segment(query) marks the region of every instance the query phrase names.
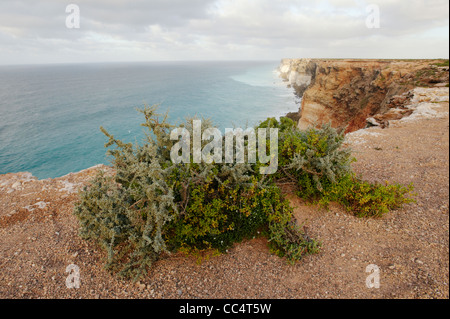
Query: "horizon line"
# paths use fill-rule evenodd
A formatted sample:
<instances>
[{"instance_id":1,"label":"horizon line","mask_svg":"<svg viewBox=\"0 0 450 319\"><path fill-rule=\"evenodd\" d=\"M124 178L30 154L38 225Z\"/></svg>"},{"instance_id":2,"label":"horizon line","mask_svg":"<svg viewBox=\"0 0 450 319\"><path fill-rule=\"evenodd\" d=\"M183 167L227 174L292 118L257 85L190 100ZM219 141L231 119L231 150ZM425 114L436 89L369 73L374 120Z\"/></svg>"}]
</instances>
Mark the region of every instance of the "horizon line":
<instances>
[{"instance_id":1,"label":"horizon line","mask_svg":"<svg viewBox=\"0 0 450 319\"><path fill-rule=\"evenodd\" d=\"M54 62L32 63L24 63L2 64L0 61L0 67L36 66L52 66L97 64L119 64L123 63L130 64L159 63L202 63L208 62L212 63L216 62L272 62L281 61L284 59L301 59L324 60L387 60L407 60L416 61L421 60L425 61L430 60L448 60L450 57L410 58L366 58L348 57L344 58L322 57L283 57L285 58L273 59L243 59L215 60L152 60L133 61L129 60L125 61L96 61L74 62Z\"/></svg>"}]
</instances>

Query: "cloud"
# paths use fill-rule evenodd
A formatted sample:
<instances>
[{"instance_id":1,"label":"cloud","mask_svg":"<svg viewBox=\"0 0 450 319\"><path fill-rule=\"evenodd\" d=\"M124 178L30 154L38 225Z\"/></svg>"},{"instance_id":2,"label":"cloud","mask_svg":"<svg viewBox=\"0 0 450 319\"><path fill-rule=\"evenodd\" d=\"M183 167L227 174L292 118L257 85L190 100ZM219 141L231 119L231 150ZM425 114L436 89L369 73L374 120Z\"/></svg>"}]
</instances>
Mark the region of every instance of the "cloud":
<instances>
[{"instance_id":1,"label":"cloud","mask_svg":"<svg viewBox=\"0 0 450 319\"><path fill-rule=\"evenodd\" d=\"M132 1L116 0L71 0L81 8L81 29L68 29L65 25L67 3L56 0L27 1L23 0L1 0L0 5L0 64L106 61L229 59L280 59L284 57L394 57L415 58L448 57L448 15L449 5L446 0L367 0L321 0L317 1L291 0L139 0ZM376 4L380 9L381 29L370 29L366 27L367 14L366 9L369 4Z\"/></svg>"}]
</instances>

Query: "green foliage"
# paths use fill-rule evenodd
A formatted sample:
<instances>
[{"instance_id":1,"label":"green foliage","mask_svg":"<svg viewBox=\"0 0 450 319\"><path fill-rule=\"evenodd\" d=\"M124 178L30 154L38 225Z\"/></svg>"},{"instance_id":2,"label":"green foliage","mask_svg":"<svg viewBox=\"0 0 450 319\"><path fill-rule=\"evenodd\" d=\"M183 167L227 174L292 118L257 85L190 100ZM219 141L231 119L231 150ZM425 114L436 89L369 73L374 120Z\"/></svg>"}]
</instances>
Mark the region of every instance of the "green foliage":
<instances>
[{"instance_id":1,"label":"green foliage","mask_svg":"<svg viewBox=\"0 0 450 319\"><path fill-rule=\"evenodd\" d=\"M449 60L443 60L442 62L434 63L435 66L442 67L448 67L449 65Z\"/></svg>"},{"instance_id":2,"label":"green foliage","mask_svg":"<svg viewBox=\"0 0 450 319\"><path fill-rule=\"evenodd\" d=\"M279 122L274 118L269 118L259 124L258 128L276 128L280 130L280 132L284 132L286 131L293 130L296 126L294 121L291 119L287 117L281 117Z\"/></svg>"},{"instance_id":3,"label":"green foliage","mask_svg":"<svg viewBox=\"0 0 450 319\"><path fill-rule=\"evenodd\" d=\"M166 122L167 115L161 121L155 107L146 108L141 111L146 120L143 125L148 131L143 145L123 143L101 127L101 131L109 138L107 146L115 173L112 178L100 173L80 194L80 198L75 207L75 214L80 221L82 237L100 244L108 253L107 268L117 272L126 277L138 278L157 260L166 254L178 251L188 252L198 255L205 251L224 252L235 243L261 234L267 237L272 252L292 262L299 260L305 255L316 253L321 245L306 235L302 228L298 226L289 203L276 184L287 181L297 186L299 196L326 206L332 201L338 202L358 217L380 217L389 211L412 201L406 196L411 194L412 186L370 184L354 177L351 168L351 150L343 147L344 135L327 125L319 129L298 130L292 120L283 117L279 122L273 118L264 121L256 128L279 128L279 171L273 176L259 175L260 164L193 164L174 165L170 158L170 151L176 141L170 141L170 129L175 128ZM190 118L180 125L192 133L194 119ZM213 127L209 120L202 120L201 132Z\"/></svg>"},{"instance_id":4,"label":"green foliage","mask_svg":"<svg viewBox=\"0 0 450 319\"><path fill-rule=\"evenodd\" d=\"M288 201L282 199L282 197L279 191L272 194L273 198L273 202L278 203L268 218L269 230L269 245L272 252L281 257L285 257L289 262L294 263L306 255L318 253L320 249L321 244L310 238L302 231L293 217L293 210Z\"/></svg>"},{"instance_id":5,"label":"green foliage","mask_svg":"<svg viewBox=\"0 0 450 319\"><path fill-rule=\"evenodd\" d=\"M284 133L280 139L280 157L279 161L281 166L280 174L285 178L288 178L297 183L299 190L298 195L303 198L313 198L321 195L325 185L334 184L340 178L351 172L351 167L350 165L353 160L351 156L351 150L348 148L343 148L344 135L338 132L329 125L325 125L320 129L311 128L305 131L299 131L297 130Z\"/></svg>"},{"instance_id":6,"label":"green foliage","mask_svg":"<svg viewBox=\"0 0 450 319\"><path fill-rule=\"evenodd\" d=\"M161 181L144 185L138 182L134 183L132 187L126 188L122 187L111 178L100 174L92 182L80 195L80 199L75 208L75 215L79 218L81 226L81 236L86 239L92 239L105 248L108 254L107 268L117 271L125 277L136 277L142 274L146 267L150 267L159 257L162 252L168 252L162 234L163 226L175 216L176 208L173 204L171 190Z\"/></svg>"},{"instance_id":7,"label":"green foliage","mask_svg":"<svg viewBox=\"0 0 450 319\"><path fill-rule=\"evenodd\" d=\"M267 213L260 205L264 198L264 189L260 189L255 185L251 187L229 187L230 183L217 184L212 180L203 184L193 186L189 192L190 202L183 214L173 223L171 231L173 235L170 240L176 248L183 248L193 250L216 249L223 252L235 242L254 236L259 228L264 226Z\"/></svg>"},{"instance_id":8,"label":"green foliage","mask_svg":"<svg viewBox=\"0 0 450 319\"><path fill-rule=\"evenodd\" d=\"M248 188L229 188L226 183L217 188L212 185L215 183L208 183L194 189L191 193L191 199L192 203L180 219L172 224L172 235L170 241L178 250L193 251L212 249L222 252L231 247L233 243L257 236L260 232L266 234L270 240L270 245L274 252L281 256L286 256L290 261L298 260L305 254L316 252L311 247L317 248L318 244L306 237L300 229L293 228L295 222L289 202L284 198L277 187L258 188L256 179L254 179L254 185ZM295 242L288 244L287 240L295 237ZM294 247L297 243L300 247Z\"/></svg>"},{"instance_id":9,"label":"green foliage","mask_svg":"<svg viewBox=\"0 0 450 319\"><path fill-rule=\"evenodd\" d=\"M392 184L386 183L385 185L377 183L373 184L362 180L352 175L347 175L336 183L330 186L324 193L320 201L322 205L327 206L330 201L338 202L342 204L346 209L354 214L358 217L381 217L390 211L401 208L406 204L414 202L412 198L414 188L412 184L406 187L396 183Z\"/></svg>"},{"instance_id":10,"label":"green foliage","mask_svg":"<svg viewBox=\"0 0 450 319\"><path fill-rule=\"evenodd\" d=\"M328 124L319 129L313 128L303 131L290 129L282 130L279 137L279 160L280 168L275 181L289 181L295 184L298 189L297 195L306 200L321 203L326 208L330 202L337 202L341 204L349 211L359 217L380 217L392 210L400 208L405 204L413 202L413 186L404 187L398 184L389 185L373 184L355 177L351 168L351 163L356 160L351 156L351 149L343 147L344 134L334 129ZM273 118L261 124L265 126L281 127L279 123Z\"/></svg>"},{"instance_id":11,"label":"green foliage","mask_svg":"<svg viewBox=\"0 0 450 319\"><path fill-rule=\"evenodd\" d=\"M143 145L125 144L102 128L102 132L110 139L106 145L115 171L114 177L99 176L81 192L79 200L75 208L75 214L80 220L82 236L103 246L108 252L107 268L116 271L125 276L137 278L166 252L185 251L196 253L203 250L212 249L223 252L235 243L262 233L270 239L270 245L278 255L286 256L290 260L298 260L305 254L316 252L318 245L298 229L292 226L296 224L288 202L271 180L254 173L255 165L243 164L191 164L175 165L170 161L170 150L175 142L170 140L170 131L173 127L166 122L166 116L160 121L155 107L142 109L146 122L142 125L149 130ZM192 133L193 118L180 125ZM207 120L202 120L202 131L212 127L212 123ZM284 120L281 126L286 130L293 127L291 122Z\"/></svg>"}]
</instances>

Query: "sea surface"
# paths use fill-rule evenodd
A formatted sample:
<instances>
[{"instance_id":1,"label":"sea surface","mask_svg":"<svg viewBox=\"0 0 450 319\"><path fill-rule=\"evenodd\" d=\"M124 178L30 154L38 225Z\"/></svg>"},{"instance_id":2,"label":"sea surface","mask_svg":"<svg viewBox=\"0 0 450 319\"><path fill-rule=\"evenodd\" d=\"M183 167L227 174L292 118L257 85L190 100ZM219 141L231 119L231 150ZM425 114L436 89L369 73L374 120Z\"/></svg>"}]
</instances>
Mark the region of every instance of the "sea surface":
<instances>
[{"instance_id":1,"label":"sea surface","mask_svg":"<svg viewBox=\"0 0 450 319\"><path fill-rule=\"evenodd\" d=\"M299 107L293 92L278 77L276 71L279 61L271 62L166 62L15 66L0 66L0 174L28 171L40 179L58 177L103 163L109 164L104 145L107 140L98 127L103 126L114 136L127 142L142 142L145 135L142 127L143 115L135 110L148 105L158 104L160 113L168 112L170 123L179 124L188 116L211 118L222 131L226 128L253 126L268 117L278 117L290 112L297 111Z\"/></svg>"}]
</instances>

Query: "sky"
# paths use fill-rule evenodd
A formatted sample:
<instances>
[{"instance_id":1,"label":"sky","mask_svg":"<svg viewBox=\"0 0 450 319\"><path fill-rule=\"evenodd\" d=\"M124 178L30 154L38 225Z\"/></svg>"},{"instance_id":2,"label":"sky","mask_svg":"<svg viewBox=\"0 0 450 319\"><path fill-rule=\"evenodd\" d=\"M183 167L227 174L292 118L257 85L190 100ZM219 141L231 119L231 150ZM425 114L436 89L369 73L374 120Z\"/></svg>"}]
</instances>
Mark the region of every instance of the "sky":
<instances>
[{"instance_id":1,"label":"sky","mask_svg":"<svg viewBox=\"0 0 450 319\"><path fill-rule=\"evenodd\" d=\"M0 0L0 65L27 64L143 61L230 60L277 60L287 58L449 58L449 0L204 0Z\"/></svg>"}]
</instances>

